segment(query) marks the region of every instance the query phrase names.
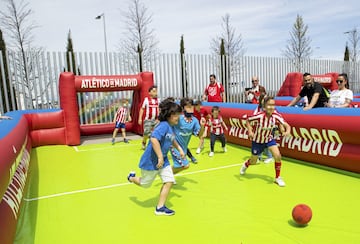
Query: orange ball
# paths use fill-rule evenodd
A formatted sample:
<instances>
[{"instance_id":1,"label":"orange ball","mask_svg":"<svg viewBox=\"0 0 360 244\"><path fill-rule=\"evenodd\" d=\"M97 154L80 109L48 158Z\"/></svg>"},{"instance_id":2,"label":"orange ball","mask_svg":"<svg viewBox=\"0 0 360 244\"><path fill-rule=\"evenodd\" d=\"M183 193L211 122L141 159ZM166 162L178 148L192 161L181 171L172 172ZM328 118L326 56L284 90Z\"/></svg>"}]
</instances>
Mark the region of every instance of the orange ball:
<instances>
[{"instance_id":1,"label":"orange ball","mask_svg":"<svg viewBox=\"0 0 360 244\"><path fill-rule=\"evenodd\" d=\"M304 204L298 204L293 208L292 213L293 220L298 224L301 225L305 225L310 222L310 221L312 217L312 211L310 207L308 205Z\"/></svg>"}]
</instances>

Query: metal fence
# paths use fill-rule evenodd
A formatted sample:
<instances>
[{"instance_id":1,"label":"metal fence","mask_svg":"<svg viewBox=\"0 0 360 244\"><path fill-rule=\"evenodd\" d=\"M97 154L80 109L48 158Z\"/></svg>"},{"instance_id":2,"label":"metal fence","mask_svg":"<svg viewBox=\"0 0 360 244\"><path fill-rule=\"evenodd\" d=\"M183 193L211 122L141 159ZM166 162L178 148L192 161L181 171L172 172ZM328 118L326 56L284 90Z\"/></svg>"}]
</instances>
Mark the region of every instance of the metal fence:
<instances>
[{"instance_id":1,"label":"metal fence","mask_svg":"<svg viewBox=\"0 0 360 244\"><path fill-rule=\"evenodd\" d=\"M7 51L4 56L6 60L0 54L0 74L1 78L0 87L0 113L12 110L59 108L58 84L59 74L68 69L76 74L93 75L118 74L122 75L138 73L139 67L138 60L119 53L85 52L75 53L72 58L71 53L61 52L27 52L24 58L21 53ZM285 58L259 57L239 57L232 59L222 59L218 56L191 54L158 54L145 59L143 65L143 70L153 72L155 83L159 88L159 97L163 98L170 96L177 98L184 96L184 91L187 96L196 98L200 97L209 81L209 74L215 74L220 82L224 83L228 102L244 102L244 89L251 86L251 77L255 75L259 77L261 83L271 95L275 95L281 86L287 74L296 71L295 66ZM86 115L80 117L82 123L103 122L111 120L117 105L121 98L131 98L131 91L100 94L96 93L86 94L79 97L80 111ZM350 78L350 87L354 93L360 93L360 64L340 61L324 60L307 60L300 66L300 72L309 72L313 74L322 74L331 72L348 73ZM97 111L107 108L107 116L96 116ZM181 68L181 57L184 61L185 70ZM24 59L26 65L20 65ZM108 63L105 62L105 57L108 57ZM93 116L88 115L92 110Z\"/></svg>"}]
</instances>

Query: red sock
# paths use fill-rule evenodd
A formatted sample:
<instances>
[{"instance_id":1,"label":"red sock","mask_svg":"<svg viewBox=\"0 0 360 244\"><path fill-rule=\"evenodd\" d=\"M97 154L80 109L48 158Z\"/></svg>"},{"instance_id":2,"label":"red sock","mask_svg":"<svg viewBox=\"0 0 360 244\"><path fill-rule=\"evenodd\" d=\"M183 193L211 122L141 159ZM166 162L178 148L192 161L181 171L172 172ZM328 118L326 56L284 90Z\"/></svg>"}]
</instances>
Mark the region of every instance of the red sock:
<instances>
[{"instance_id":1,"label":"red sock","mask_svg":"<svg viewBox=\"0 0 360 244\"><path fill-rule=\"evenodd\" d=\"M275 162L275 169L276 177L274 178L278 178L280 175L281 165L281 161L279 162Z\"/></svg>"},{"instance_id":2,"label":"red sock","mask_svg":"<svg viewBox=\"0 0 360 244\"><path fill-rule=\"evenodd\" d=\"M250 159L249 159L245 162L245 166L248 167L249 167L250 163Z\"/></svg>"}]
</instances>

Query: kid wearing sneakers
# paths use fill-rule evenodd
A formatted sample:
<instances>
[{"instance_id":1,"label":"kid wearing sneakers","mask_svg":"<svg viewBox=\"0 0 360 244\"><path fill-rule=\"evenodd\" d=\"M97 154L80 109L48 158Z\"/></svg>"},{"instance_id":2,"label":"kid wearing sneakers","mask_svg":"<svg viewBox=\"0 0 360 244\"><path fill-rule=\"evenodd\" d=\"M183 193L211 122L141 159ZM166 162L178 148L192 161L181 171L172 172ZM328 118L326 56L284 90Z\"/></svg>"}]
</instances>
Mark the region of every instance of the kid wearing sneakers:
<instances>
[{"instance_id":1,"label":"kid wearing sneakers","mask_svg":"<svg viewBox=\"0 0 360 244\"><path fill-rule=\"evenodd\" d=\"M160 100L157 96L157 86L154 85L149 88L148 93L149 91L149 96L144 98L141 108L139 112L138 125L142 125L143 122L143 134L142 149L145 149L147 141L152 131L157 123L157 117L159 113L159 106ZM145 112L145 114L144 121L142 121L144 112Z\"/></svg>"},{"instance_id":2,"label":"kid wearing sneakers","mask_svg":"<svg viewBox=\"0 0 360 244\"><path fill-rule=\"evenodd\" d=\"M285 186L285 182L283 180L280 176L281 164L281 155L278 147L274 138L273 132L276 127L281 125L284 130L281 136L286 136L290 135L290 126L276 110L275 112L275 101L273 97L265 97L263 100L263 111L260 111L257 113L248 117L246 123L249 137L252 141L251 156L247 161L243 163L240 170L240 174L243 175L251 164L256 164L259 156L267 146L272 154L275 160L275 183L281 186Z\"/></svg>"},{"instance_id":3,"label":"kid wearing sneakers","mask_svg":"<svg viewBox=\"0 0 360 244\"><path fill-rule=\"evenodd\" d=\"M119 129L121 129L123 140L125 143L129 143L128 140L127 138L126 140L126 132L125 125L126 121L131 121L131 117L129 112L128 109L128 101L127 99L123 99L122 102L122 106L119 107L114 117L113 121L115 124L115 128L113 132L112 141L112 145L116 144L115 143L115 139L117 135Z\"/></svg>"},{"instance_id":4,"label":"kid wearing sneakers","mask_svg":"<svg viewBox=\"0 0 360 244\"><path fill-rule=\"evenodd\" d=\"M180 116L178 124L174 126L174 131L176 136L176 140L181 147L185 150L185 154L189 150L188 145L190 141L192 135L198 136L198 135L202 134L205 122L203 121L200 125L198 120L193 115L194 109L193 104L193 100L188 98L183 98L180 102L181 107L184 113ZM171 151L173 162L173 173L175 174L185 169L189 168L189 161L185 158L181 158L179 152L175 147Z\"/></svg>"},{"instance_id":5,"label":"kid wearing sneakers","mask_svg":"<svg viewBox=\"0 0 360 244\"><path fill-rule=\"evenodd\" d=\"M213 106L212 109L212 115L210 119L208 119L207 126L209 128L210 134L210 151L209 155L210 157L214 156L214 147L216 139L221 141L223 151L225 152L227 151L226 146L226 139L224 133L224 127L227 132L229 130L228 129L222 118L220 114L220 108L217 106Z\"/></svg>"},{"instance_id":6,"label":"kid wearing sneakers","mask_svg":"<svg viewBox=\"0 0 360 244\"><path fill-rule=\"evenodd\" d=\"M179 118L182 111L181 107L177 104L166 99L164 102L160 104L161 110L158 118L160 122L156 126L151 134L150 142L147 146L139 162L139 167L141 170L141 177L136 176L135 172L130 172L127 178L129 182L133 182L137 185L144 187L150 187L157 175L159 175L163 184L161 189L159 199L155 211L155 215L172 215L176 212L164 206L172 186L175 181L174 175L167 156L171 146L175 147L178 151L181 157L184 158L185 156L184 152L175 139L175 134L173 128L174 125L178 124Z\"/></svg>"}]
</instances>

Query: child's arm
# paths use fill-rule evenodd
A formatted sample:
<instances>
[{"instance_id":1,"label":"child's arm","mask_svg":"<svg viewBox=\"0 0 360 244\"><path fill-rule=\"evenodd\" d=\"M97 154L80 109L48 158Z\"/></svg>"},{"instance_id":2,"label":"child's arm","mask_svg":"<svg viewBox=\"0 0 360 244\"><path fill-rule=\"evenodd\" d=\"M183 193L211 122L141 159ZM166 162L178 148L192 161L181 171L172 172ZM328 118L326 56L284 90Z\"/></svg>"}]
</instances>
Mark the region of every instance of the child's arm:
<instances>
[{"instance_id":1,"label":"child's arm","mask_svg":"<svg viewBox=\"0 0 360 244\"><path fill-rule=\"evenodd\" d=\"M173 141L173 146L179 151L181 158L185 158L185 155L183 150L179 144L178 144L176 140Z\"/></svg>"},{"instance_id":2,"label":"child's arm","mask_svg":"<svg viewBox=\"0 0 360 244\"><path fill-rule=\"evenodd\" d=\"M248 135L250 140L252 140L254 136L253 130L251 125L248 119L246 121L246 126L248 130Z\"/></svg>"},{"instance_id":3,"label":"child's arm","mask_svg":"<svg viewBox=\"0 0 360 244\"><path fill-rule=\"evenodd\" d=\"M144 112L144 108L141 108L139 112L138 124L141 125L142 123L142 117Z\"/></svg>"},{"instance_id":4,"label":"child's arm","mask_svg":"<svg viewBox=\"0 0 360 244\"><path fill-rule=\"evenodd\" d=\"M162 168L162 167L164 163L164 158L162 152L160 143L156 138L152 137L151 136L150 142L151 140L152 147L154 151L158 158L158 163L157 166L156 164L157 168Z\"/></svg>"}]
</instances>

